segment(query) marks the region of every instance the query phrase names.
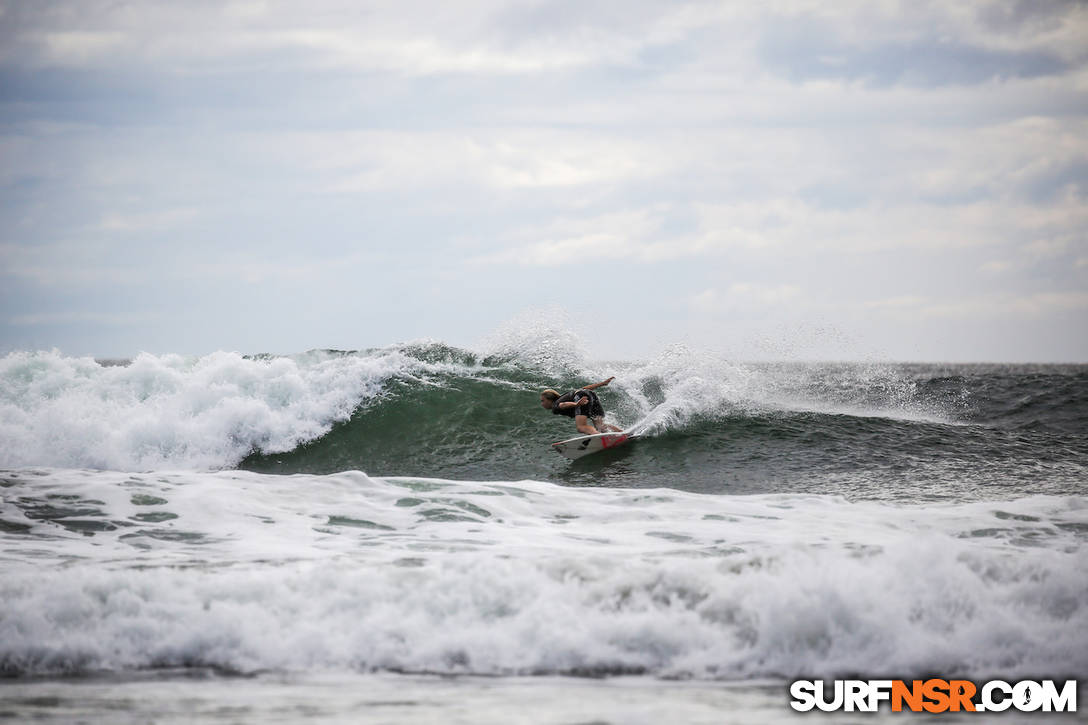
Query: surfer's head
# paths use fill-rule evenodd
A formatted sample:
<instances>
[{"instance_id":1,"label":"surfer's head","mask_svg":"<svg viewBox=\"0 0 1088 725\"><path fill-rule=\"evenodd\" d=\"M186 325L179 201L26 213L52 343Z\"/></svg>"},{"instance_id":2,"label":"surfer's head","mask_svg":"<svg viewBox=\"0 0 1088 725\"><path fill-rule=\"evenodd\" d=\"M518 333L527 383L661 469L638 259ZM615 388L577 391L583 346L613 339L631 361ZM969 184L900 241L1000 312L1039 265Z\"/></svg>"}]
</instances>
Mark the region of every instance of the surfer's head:
<instances>
[{"instance_id":1,"label":"surfer's head","mask_svg":"<svg viewBox=\"0 0 1088 725\"><path fill-rule=\"evenodd\" d=\"M550 389L546 389L540 394L541 405L546 409L551 409L554 405L555 402L560 396L557 391Z\"/></svg>"}]
</instances>

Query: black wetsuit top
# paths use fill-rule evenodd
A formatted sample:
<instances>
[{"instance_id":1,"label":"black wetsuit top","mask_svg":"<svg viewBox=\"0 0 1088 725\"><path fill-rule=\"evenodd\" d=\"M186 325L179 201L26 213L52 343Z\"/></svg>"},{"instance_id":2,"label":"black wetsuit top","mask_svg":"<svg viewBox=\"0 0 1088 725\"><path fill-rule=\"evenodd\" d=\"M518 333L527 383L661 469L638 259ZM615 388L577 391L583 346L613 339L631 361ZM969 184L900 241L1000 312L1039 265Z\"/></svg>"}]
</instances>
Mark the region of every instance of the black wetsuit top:
<instances>
[{"instance_id":1,"label":"black wetsuit top","mask_svg":"<svg viewBox=\"0 0 1088 725\"><path fill-rule=\"evenodd\" d=\"M583 390L569 392L559 397L553 404L551 413L567 416L573 418L578 415L584 415L590 418L604 417L605 413L597 395L593 391ZM583 405L565 409L560 409L559 404L566 402L575 402L584 397L588 397L589 401Z\"/></svg>"}]
</instances>

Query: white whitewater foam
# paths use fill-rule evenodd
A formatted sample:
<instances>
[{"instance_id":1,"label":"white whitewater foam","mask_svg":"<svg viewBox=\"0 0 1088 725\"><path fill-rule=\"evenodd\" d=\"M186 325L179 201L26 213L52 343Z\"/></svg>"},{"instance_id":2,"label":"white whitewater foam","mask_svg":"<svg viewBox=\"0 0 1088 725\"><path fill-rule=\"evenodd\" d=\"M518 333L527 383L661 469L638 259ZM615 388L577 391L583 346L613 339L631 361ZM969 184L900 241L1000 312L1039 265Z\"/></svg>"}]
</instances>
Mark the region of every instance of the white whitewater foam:
<instances>
[{"instance_id":1,"label":"white whitewater foam","mask_svg":"<svg viewBox=\"0 0 1088 725\"><path fill-rule=\"evenodd\" d=\"M370 478L361 473L282 477L243 473L129 475L105 472L42 471L8 476L2 519L29 532L4 534L4 575L0 580L0 668L21 673L200 665L239 670L379 670L489 674L628 672L724 679L856 673L902 676L936 672L973 678L1088 673L1088 500L1039 497L1015 501L921 507L847 502L839 498L778 495L745 497L707 496L668 490L569 489L532 481L496 483ZM44 503L60 492L102 512L72 517L129 523L91 536L23 513L27 499ZM178 518L150 524L134 520L146 512L170 512Z\"/></svg>"},{"instance_id":2,"label":"white whitewater foam","mask_svg":"<svg viewBox=\"0 0 1088 725\"><path fill-rule=\"evenodd\" d=\"M15 467L40 465L138 471L159 468L215 469L233 465L257 447L267 452L284 452L326 433L334 423L347 420L359 405L381 394L385 382L397 376L415 379L454 367L448 364L420 362L395 347L369 354L308 353L289 357L247 358L237 353L219 352L196 358L142 354L126 366L103 366L89 358L66 358L55 352L12 353L0 360L0 466Z\"/></svg>"},{"instance_id":3,"label":"white whitewater foam","mask_svg":"<svg viewBox=\"0 0 1088 725\"><path fill-rule=\"evenodd\" d=\"M683 345L671 345L649 362L620 366L613 387L623 390L634 402L634 410L623 411L626 418L638 420L630 427L636 433L653 434L685 426L697 418L801 412L948 424L954 422L945 411L919 398L916 383L893 366L877 364L853 365L753 364L739 363Z\"/></svg>"}]
</instances>

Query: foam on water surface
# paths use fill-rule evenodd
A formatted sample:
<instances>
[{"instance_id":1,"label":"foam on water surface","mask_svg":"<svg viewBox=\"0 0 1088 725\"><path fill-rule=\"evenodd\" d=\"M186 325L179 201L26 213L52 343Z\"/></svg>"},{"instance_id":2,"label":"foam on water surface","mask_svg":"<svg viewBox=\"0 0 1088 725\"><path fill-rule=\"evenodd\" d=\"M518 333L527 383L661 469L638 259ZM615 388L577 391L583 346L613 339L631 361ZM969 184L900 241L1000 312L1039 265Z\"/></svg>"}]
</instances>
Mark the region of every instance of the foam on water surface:
<instances>
[{"instance_id":1,"label":"foam on water surface","mask_svg":"<svg viewBox=\"0 0 1088 725\"><path fill-rule=\"evenodd\" d=\"M785 707L786 687L778 682L726 683L659 681L627 677L600 679L558 677L508 678L326 673L305 676L272 674L243 678L180 677L168 672L159 677L139 676L131 678L93 677L66 682L36 682L0 683L5 712L20 720L41 723L103 723L108 725L196 723L296 723L302 720L333 724L450 725L593 723L635 725L656 725L669 721L695 725L796 722L806 718ZM836 722L874 722L874 715L847 715Z\"/></svg>"},{"instance_id":2,"label":"foam on water surface","mask_svg":"<svg viewBox=\"0 0 1088 725\"><path fill-rule=\"evenodd\" d=\"M707 496L670 490L571 489L534 481L466 482L411 478L375 479L360 473L281 477L238 472L139 475L45 470L5 475L0 667L11 673L79 672L205 665L231 671L383 670L456 674L647 674L708 680L860 672L900 676L934 671L1007 676L1088 671L1088 556L1088 501L1053 497L940 506L896 506L816 496Z\"/></svg>"}]
</instances>

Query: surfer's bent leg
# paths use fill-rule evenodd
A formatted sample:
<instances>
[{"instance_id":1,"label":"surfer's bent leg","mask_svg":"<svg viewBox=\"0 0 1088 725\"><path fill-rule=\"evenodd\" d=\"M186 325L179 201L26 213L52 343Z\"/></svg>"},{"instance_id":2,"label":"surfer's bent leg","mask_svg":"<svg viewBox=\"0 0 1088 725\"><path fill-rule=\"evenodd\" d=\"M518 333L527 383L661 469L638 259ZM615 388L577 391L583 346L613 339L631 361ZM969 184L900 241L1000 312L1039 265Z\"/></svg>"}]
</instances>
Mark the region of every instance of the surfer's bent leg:
<instances>
[{"instance_id":1,"label":"surfer's bent leg","mask_svg":"<svg viewBox=\"0 0 1088 725\"><path fill-rule=\"evenodd\" d=\"M587 407L589 407L588 414L593 421L595 426L599 431L614 432L621 432L621 429L609 424L604 423L605 412L597 395L591 392L587 392L587 396L591 398L590 402Z\"/></svg>"},{"instance_id":2,"label":"surfer's bent leg","mask_svg":"<svg viewBox=\"0 0 1088 725\"><path fill-rule=\"evenodd\" d=\"M622 432L622 429L610 424L605 423L603 416L594 417L593 421L597 429L609 432Z\"/></svg>"},{"instance_id":3,"label":"surfer's bent leg","mask_svg":"<svg viewBox=\"0 0 1088 725\"><path fill-rule=\"evenodd\" d=\"M588 416L584 415L575 415L575 421L577 430L584 435L593 435L598 433L598 430L596 429L589 423Z\"/></svg>"}]
</instances>

